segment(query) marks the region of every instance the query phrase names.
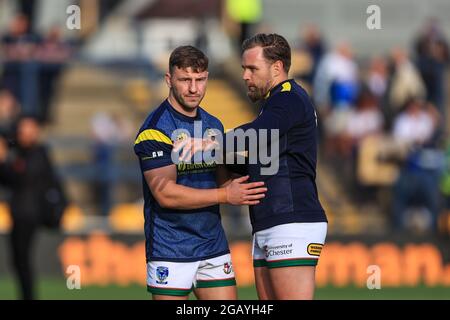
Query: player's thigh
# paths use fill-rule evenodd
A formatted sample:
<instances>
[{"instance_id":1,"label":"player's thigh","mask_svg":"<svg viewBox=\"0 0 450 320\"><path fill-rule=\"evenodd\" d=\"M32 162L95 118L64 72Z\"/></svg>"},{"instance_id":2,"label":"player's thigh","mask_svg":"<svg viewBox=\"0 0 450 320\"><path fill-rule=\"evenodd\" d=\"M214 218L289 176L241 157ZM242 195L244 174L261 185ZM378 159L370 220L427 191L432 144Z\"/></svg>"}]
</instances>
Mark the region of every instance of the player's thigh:
<instances>
[{"instance_id":1,"label":"player's thigh","mask_svg":"<svg viewBox=\"0 0 450 320\"><path fill-rule=\"evenodd\" d=\"M275 294L273 290L270 277L269 270L267 267L254 267L255 283L257 291L258 297L261 300L274 300L275 298Z\"/></svg>"},{"instance_id":2,"label":"player's thigh","mask_svg":"<svg viewBox=\"0 0 450 320\"><path fill-rule=\"evenodd\" d=\"M188 300L190 295L182 296L164 295L152 294L152 299L155 300Z\"/></svg>"},{"instance_id":3,"label":"player's thigh","mask_svg":"<svg viewBox=\"0 0 450 320\"><path fill-rule=\"evenodd\" d=\"M176 262L154 261L147 262L147 290L153 295L153 299L158 300L186 300L192 290L192 286L198 266L199 262L185 262L181 263Z\"/></svg>"},{"instance_id":4,"label":"player's thigh","mask_svg":"<svg viewBox=\"0 0 450 320\"><path fill-rule=\"evenodd\" d=\"M226 254L221 256L200 261L199 267L197 273L194 292L197 298L201 300L233 300L237 299L236 282L230 254Z\"/></svg>"},{"instance_id":5,"label":"player's thigh","mask_svg":"<svg viewBox=\"0 0 450 320\"><path fill-rule=\"evenodd\" d=\"M273 268L269 269L270 278L274 292L275 298L278 300L311 300L314 298L315 284L315 266L292 266L290 267Z\"/></svg>"},{"instance_id":6,"label":"player's thigh","mask_svg":"<svg viewBox=\"0 0 450 320\"><path fill-rule=\"evenodd\" d=\"M237 292L235 284L234 286L217 287L207 288L195 288L194 291L195 294L198 300L237 300Z\"/></svg>"},{"instance_id":7,"label":"player's thigh","mask_svg":"<svg viewBox=\"0 0 450 320\"><path fill-rule=\"evenodd\" d=\"M257 233L253 237L253 247L252 252L255 281L258 297L261 300L271 300L275 299L275 297L271 283L270 276L265 258L265 253L263 249L259 247L257 239Z\"/></svg>"},{"instance_id":8,"label":"player's thigh","mask_svg":"<svg viewBox=\"0 0 450 320\"><path fill-rule=\"evenodd\" d=\"M277 299L311 299L314 293L315 269L326 237L327 223L292 223L290 224L280 225L262 231L258 234L259 238L259 245L265 249L265 259L272 285L273 291Z\"/></svg>"}]
</instances>

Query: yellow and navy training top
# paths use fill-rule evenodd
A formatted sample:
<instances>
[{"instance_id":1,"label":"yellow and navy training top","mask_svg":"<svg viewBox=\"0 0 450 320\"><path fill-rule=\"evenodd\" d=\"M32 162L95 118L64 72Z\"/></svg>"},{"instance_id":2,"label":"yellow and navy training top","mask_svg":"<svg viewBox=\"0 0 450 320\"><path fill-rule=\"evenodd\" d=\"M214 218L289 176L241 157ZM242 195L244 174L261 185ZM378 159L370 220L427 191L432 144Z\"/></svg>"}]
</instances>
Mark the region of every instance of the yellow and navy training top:
<instances>
[{"instance_id":1,"label":"yellow and navy training top","mask_svg":"<svg viewBox=\"0 0 450 320\"><path fill-rule=\"evenodd\" d=\"M194 125L196 121L201 121L202 135L209 130L219 130L223 135L223 126L219 120L198 107L196 117L189 117L177 112L166 99L162 104L149 115L140 129L135 142L134 149L139 159L142 174L144 201L144 207L146 246L146 255L147 261L167 261L186 262L203 260L229 253L229 248L222 225L218 205L192 210L179 210L162 208L155 199L143 175L145 171L174 164L171 157L173 142L181 137L175 135L183 129L187 131L179 135L188 134L194 138ZM204 189L217 188L216 177L216 163L205 160L200 163L177 163L177 183L191 188Z\"/></svg>"},{"instance_id":2,"label":"yellow and navy training top","mask_svg":"<svg viewBox=\"0 0 450 320\"><path fill-rule=\"evenodd\" d=\"M286 80L273 88L263 102L259 116L252 122L241 126L235 129L253 129L257 130L264 129L268 130L269 144L273 143L270 139L270 130L279 129L279 168L275 175L261 175L261 167L269 167L269 165L263 165L259 159L253 164L247 164L244 169L248 171L239 173L249 173L251 181L264 181L268 190L265 196L258 205L250 206L250 218L254 233L281 224L301 222L327 222L327 218L318 198L318 193L315 181L316 175L317 149L317 118L313 104L305 90L293 80ZM238 166L229 166L233 169ZM263 146L258 145L258 150ZM271 150L269 145L266 150Z\"/></svg>"}]
</instances>

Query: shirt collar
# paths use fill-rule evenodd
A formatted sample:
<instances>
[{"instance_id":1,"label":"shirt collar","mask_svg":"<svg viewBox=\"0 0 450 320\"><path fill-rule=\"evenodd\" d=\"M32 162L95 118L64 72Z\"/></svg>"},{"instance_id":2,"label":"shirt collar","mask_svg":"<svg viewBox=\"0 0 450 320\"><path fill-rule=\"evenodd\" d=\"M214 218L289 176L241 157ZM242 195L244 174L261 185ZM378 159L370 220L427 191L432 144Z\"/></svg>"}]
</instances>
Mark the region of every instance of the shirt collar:
<instances>
[{"instance_id":1,"label":"shirt collar","mask_svg":"<svg viewBox=\"0 0 450 320\"><path fill-rule=\"evenodd\" d=\"M265 100L272 96L276 93L279 92L290 91L292 86L291 81L294 79L288 79L286 80L281 82L275 86L268 92L264 98Z\"/></svg>"},{"instance_id":2,"label":"shirt collar","mask_svg":"<svg viewBox=\"0 0 450 320\"><path fill-rule=\"evenodd\" d=\"M176 117L182 121L191 122L193 122L197 120L201 120L200 110L200 106L197 107L197 112L196 116L192 117L185 115L176 110L170 103L167 98L165 101L165 103L169 111Z\"/></svg>"}]
</instances>

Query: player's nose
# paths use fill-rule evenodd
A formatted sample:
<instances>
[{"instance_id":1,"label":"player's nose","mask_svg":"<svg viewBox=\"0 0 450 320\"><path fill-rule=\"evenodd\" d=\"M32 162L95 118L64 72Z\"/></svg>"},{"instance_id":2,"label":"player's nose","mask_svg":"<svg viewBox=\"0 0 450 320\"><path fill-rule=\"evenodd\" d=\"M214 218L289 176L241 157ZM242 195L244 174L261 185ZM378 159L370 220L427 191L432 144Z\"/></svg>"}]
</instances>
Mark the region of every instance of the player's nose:
<instances>
[{"instance_id":1,"label":"player's nose","mask_svg":"<svg viewBox=\"0 0 450 320\"><path fill-rule=\"evenodd\" d=\"M250 72L248 70L244 70L242 77L243 80L246 81L250 80Z\"/></svg>"},{"instance_id":2,"label":"player's nose","mask_svg":"<svg viewBox=\"0 0 450 320\"><path fill-rule=\"evenodd\" d=\"M189 92L192 93L196 93L198 90L198 86L196 82L197 81L192 81L189 86Z\"/></svg>"}]
</instances>

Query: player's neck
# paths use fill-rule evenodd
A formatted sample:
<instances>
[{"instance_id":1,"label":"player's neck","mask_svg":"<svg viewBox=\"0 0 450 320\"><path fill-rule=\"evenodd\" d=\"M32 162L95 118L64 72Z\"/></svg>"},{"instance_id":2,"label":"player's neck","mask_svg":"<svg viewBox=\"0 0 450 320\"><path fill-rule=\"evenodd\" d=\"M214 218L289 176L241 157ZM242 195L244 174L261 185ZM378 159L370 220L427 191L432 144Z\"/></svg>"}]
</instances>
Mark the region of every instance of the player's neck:
<instances>
[{"instance_id":1,"label":"player's neck","mask_svg":"<svg viewBox=\"0 0 450 320\"><path fill-rule=\"evenodd\" d=\"M269 91L270 91L281 83L282 83L288 80L288 75L282 75L284 76L280 76L276 78L275 77L271 87Z\"/></svg>"},{"instance_id":2,"label":"player's neck","mask_svg":"<svg viewBox=\"0 0 450 320\"><path fill-rule=\"evenodd\" d=\"M178 102L173 96L169 95L168 100L171 106L178 112L188 117L196 117L197 115L197 111L198 107L194 108L186 108L180 104Z\"/></svg>"}]
</instances>

